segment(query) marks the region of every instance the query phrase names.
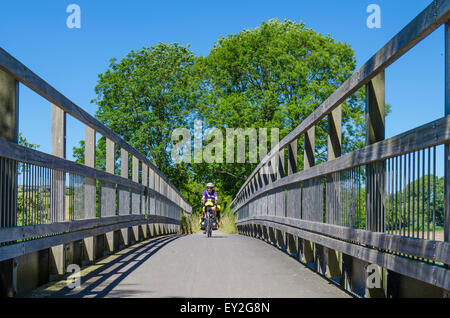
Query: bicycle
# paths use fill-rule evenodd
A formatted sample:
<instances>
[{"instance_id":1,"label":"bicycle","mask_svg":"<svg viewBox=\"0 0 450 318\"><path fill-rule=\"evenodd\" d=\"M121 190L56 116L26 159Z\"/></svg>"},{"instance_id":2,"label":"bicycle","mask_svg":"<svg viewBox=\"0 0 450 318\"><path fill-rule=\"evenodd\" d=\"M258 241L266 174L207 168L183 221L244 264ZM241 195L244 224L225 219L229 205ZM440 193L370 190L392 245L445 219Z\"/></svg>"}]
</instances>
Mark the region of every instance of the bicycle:
<instances>
[{"instance_id":1,"label":"bicycle","mask_svg":"<svg viewBox=\"0 0 450 318\"><path fill-rule=\"evenodd\" d=\"M214 217L211 209L214 204L210 201L212 200L208 200L206 203L202 203L203 207L202 206L202 210L204 210L205 222L205 226L204 226L207 237L211 237L212 235L212 230L216 227L217 227L216 221Z\"/></svg>"},{"instance_id":2,"label":"bicycle","mask_svg":"<svg viewBox=\"0 0 450 318\"><path fill-rule=\"evenodd\" d=\"M210 208L207 208L206 215L206 231L207 237L211 237L212 235L212 213Z\"/></svg>"}]
</instances>

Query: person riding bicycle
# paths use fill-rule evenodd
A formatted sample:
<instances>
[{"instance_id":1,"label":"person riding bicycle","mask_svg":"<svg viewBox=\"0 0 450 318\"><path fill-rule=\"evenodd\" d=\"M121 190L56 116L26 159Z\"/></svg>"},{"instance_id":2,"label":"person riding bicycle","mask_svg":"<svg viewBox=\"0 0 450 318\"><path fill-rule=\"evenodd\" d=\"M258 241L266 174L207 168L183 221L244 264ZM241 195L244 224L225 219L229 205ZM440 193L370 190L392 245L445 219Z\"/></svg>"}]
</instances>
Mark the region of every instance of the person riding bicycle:
<instances>
[{"instance_id":1,"label":"person riding bicycle","mask_svg":"<svg viewBox=\"0 0 450 318\"><path fill-rule=\"evenodd\" d=\"M218 198L217 192L214 189L214 187L213 183L209 183L207 184L207 188L203 193L201 202L203 206L209 199L215 205L211 206L211 211L215 219L216 218L216 214ZM206 209L203 215L203 218L206 218Z\"/></svg>"}]
</instances>

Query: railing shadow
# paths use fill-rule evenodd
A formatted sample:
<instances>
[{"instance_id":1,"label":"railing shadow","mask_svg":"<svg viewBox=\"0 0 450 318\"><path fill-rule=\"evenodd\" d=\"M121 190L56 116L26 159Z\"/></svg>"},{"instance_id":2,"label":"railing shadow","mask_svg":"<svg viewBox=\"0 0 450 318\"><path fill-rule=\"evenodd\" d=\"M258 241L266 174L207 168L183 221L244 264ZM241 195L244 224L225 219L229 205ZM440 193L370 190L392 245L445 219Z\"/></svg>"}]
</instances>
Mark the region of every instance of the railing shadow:
<instances>
[{"instance_id":1,"label":"railing shadow","mask_svg":"<svg viewBox=\"0 0 450 318\"><path fill-rule=\"evenodd\" d=\"M154 240L146 244L139 246L120 256L90 273L82 278L81 286L81 290L73 289L66 287L52 295L51 298L80 298L84 297L101 298L106 296L122 281L163 247L177 239L186 235L177 235L175 236L165 237ZM110 282L100 291L93 291L99 286L113 276L118 276ZM132 262L136 263L124 272L118 272ZM100 277L91 283L89 281L98 277ZM144 257L139 258L144 255Z\"/></svg>"}]
</instances>

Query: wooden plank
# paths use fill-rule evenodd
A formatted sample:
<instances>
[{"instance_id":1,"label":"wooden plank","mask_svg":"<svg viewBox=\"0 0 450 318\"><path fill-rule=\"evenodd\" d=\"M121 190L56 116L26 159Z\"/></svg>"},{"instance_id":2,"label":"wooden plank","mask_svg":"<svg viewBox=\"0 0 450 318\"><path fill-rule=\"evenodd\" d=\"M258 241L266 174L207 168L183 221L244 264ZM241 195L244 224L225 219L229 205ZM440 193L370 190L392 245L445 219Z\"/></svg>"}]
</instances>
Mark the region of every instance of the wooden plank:
<instances>
[{"instance_id":1,"label":"wooden plank","mask_svg":"<svg viewBox=\"0 0 450 318\"><path fill-rule=\"evenodd\" d=\"M142 219L142 216L136 215L128 215L126 216L114 216L108 217L79 220L59 222L19 227L4 228L0 229L0 243L8 242L25 239L35 238L40 236L53 235L60 233L91 228L113 224L122 222Z\"/></svg>"},{"instance_id":2,"label":"wooden plank","mask_svg":"<svg viewBox=\"0 0 450 318\"><path fill-rule=\"evenodd\" d=\"M277 168L278 166L277 173L277 180L279 180L283 178L286 174L285 173L285 149L283 148L282 147L278 153L278 161Z\"/></svg>"},{"instance_id":3,"label":"wooden plank","mask_svg":"<svg viewBox=\"0 0 450 318\"><path fill-rule=\"evenodd\" d=\"M172 224L179 225L179 220L169 218L160 216L151 216L148 220L141 216L133 216L134 218L124 221L125 222L110 223L100 226L56 235L22 242L10 245L0 246L0 261L9 259L48 248L54 246L80 240L89 237L96 236L121 229L143 224L149 223ZM54 226L52 223L45 226Z\"/></svg>"},{"instance_id":4,"label":"wooden plank","mask_svg":"<svg viewBox=\"0 0 450 318\"><path fill-rule=\"evenodd\" d=\"M18 143L19 115L19 83L7 73L0 70L0 139L8 140L14 143ZM16 226L17 222L17 204L4 204L9 202L13 203L17 202L17 191L18 187L17 165L16 163L0 159L0 227ZM12 267L12 264L8 265L5 264L6 267Z\"/></svg>"},{"instance_id":5,"label":"wooden plank","mask_svg":"<svg viewBox=\"0 0 450 318\"><path fill-rule=\"evenodd\" d=\"M85 210L85 219L96 218L96 180L85 175L85 204L84 202ZM85 165L91 168L95 168L95 160L96 134L94 130L88 126L85 126L85 148L84 159Z\"/></svg>"},{"instance_id":6,"label":"wooden plank","mask_svg":"<svg viewBox=\"0 0 450 318\"><path fill-rule=\"evenodd\" d=\"M101 189L100 194L100 217L112 216L116 215L116 211L115 198L116 191L115 184L108 182L102 181L100 184Z\"/></svg>"},{"instance_id":7,"label":"wooden plank","mask_svg":"<svg viewBox=\"0 0 450 318\"><path fill-rule=\"evenodd\" d=\"M161 210L160 197L157 195L155 195L155 214L157 215L161 215ZM154 183L155 181L155 192L159 194L160 192L160 179L159 175L155 173L154 175L155 177Z\"/></svg>"},{"instance_id":8,"label":"wooden plank","mask_svg":"<svg viewBox=\"0 0 450 318\"><path fill-rule=\"evenodd\" d=\"M368 82L366 86L366 109L365 113L366 119L366 145L370 145L376 143L385 139L385 71L383 70ZM384 200L385 196L384 189L385 179L386 175L384 161L368 164L366 170L367 179L366 186L366 228L373 231L383 232L385 227L384 220L385 211Z\"/></svg>"},{"instance_id":9,"label":"wooden plank","mask_svg":"<svg viewBox=\"0 0 450 318\"><path fill-rule=\"evenodd\" d=\"M242 219L235 223L240 224L257 220L263 220L318 233L338 239L352 242L403 254L415 256L447 264L450 264L450 243L446 242L435 241L404 237L390 234L350 228L348 227L291 218L282 218L275 216L265 216L265 217Z\"/></svg>"},{"instance_id":10,"label":"wooden plank","mask_svg":"<svg viewBox=\"0 0 450 318\"><path fill-rule=\"evenodd\" d=\"M372 79L404 54L450 18L450 3L446 0L435 0L397 34L334 92L310 115L275 146L274 149L278 149L286 147L292 141L297 138L319 122L324 117ZM253 176L255 171L257 171L271 158L277 154L278 151L270 151L255 169L241 188L238 193L245 187L247 183Z\"/></svg>"},{"instance_id":11,"label":"wooden plank","mask_svg":"<svg viewBox=\"0 0 450 318\"><path fill-rule=\"evenodd\" d=\"M328 130L327 145L328 161L333 160L341 156L342 140L342 105L337 106L328 116Z\"/></svg>"},{"instance_id":12,"label":"wooden plank","mask_svg":"<svg viewBox=\"0 0 450 318\"><path fill-rule=\"evenodd\" d=\"M317 165L307 170L301 171L274 182L260 190L259 194L280 187L337 172L383 160L425 148L450 142L450 115L411 130L396 136L365 147L361 149L340 157L334 160ZM232 208L239 208L245 201L239 205L236 205Z\"/></svg>"},{"instance_id":13,"label":"wooden plank","mask_svg":"<svg viewBox=\"0 0 450 318\"><path fill-rule=\"evenodd\" d=\"M149 168L149 189L154 190L155 188L155 174L153 169ZM150 210L149 214L156 214L155 212L156 210L155 195L150 194L150 200L149 205L150 203L149 210Z\"/></svg>"},{"instance_id":14,"label":"wooden plank","mask_svg":"<svg viewBox=\"0 0 450 318\"><path fill-rule=\"evenodd\" d=\"M115 174L115 145L113 141L107 138L106 139L106 172L110 173L111 174Z\"/></svg>"},{"instance_id":15,"label":"wooden plank","mask_svg":"<svg viewBox=\"0 0 450 318\"><path fill-rule=\"evenodd\" d=\"M145 192L147 193L143 193L142 200L142 210L141 214L148 214L149 202L149 198L148 191ZM142 164L142 180L141 182L144 187L148 187L148 171L149 169L147 165L143 163ZM175 204L179 204L178 202Z\"/></svg>"},{"instance_id":16,"label":"wooden plank","mask_svg":"<svg viewBox=\"0 0 450 318\"><path fill-rule=\"evenodd\" d=\"M115 184L109 182L101 181L100 204L100 217L112 216L116 214L116 193ZM106 139L106 172L114 175L115 169L115 159L114 161L115 153L115 145L113 141L107 138Z\"/></svg>"},{"instance_id":17,"label":"wooden plank","mask_svg":"<svg viewBox=\"0 0 450 318\"><path fill-rule=\"evenodd\" d=\"M315 164L315 127L310 128L305 134L304 141L304 170L306 170L314 166Z\"/></svg>"},{"instance_id":18,"label":"wooden plank","mask_svg":"<svg viewBox=\"0 0 450 318\"><path fill-rule=\"evenodd\" d=\"M255 220L248 222L242 222L239 224L259 224L273 228L316 243L332 249L340 251L346 254L369 263L378 265L389 270L411 277L444 289L450 289L450 270L439 266L391 254L350 243L337 240L329 237L280 224L268 221Z\"/></svg>"},{"instance_id":19,"label":"wooden plank","mask_svg":"<svg viewBox=\"0 0 450 318\"><path fill-rule=\"evenodd\" d=\"M340 224L341 192L340 174L337 173L326 175L326 223ZM341 156L342 140L342 105L338 105L328 116L328 139L327 143L328 161L331 161Z\"/></svg>"},{"instance_id":20,"label":"wooden plank","mask_svg":"<svg viewBox=\"0 0 450 318\"><path fill-rule=\"evenodd\" d=\"M119 215L129 215L130 213L130 187L120 186L118 188L118 209ZM128 160L128 152L124 149L122 147L121 152L121 177L124 179L128 180L129 175Z\"/></svg>"},{"instance_id":21,"label":"wooden plank","mask_svg":"<svg viewBox=\"0 0 450 318\"><path fill-rule=\"evenodd\" d=\"M294 185L289 185L287 188L287 214L286 212L287 217L298 218L300 218L301 208L301 204L302 200L301 195L301 185L299 184L292 184Z\"/></svg>"},{"instance_id":22,"label":"wooden plank","mask_svg":"<svg viewBox=\"0 0 450 318\"><path fill-rule=\"evenodd\" d=\"M134 182L93 168L51 155L32 149L14 144L4 140L0 140L0 157L3 157L40 166L63 171L79 175L109 182L140 190L144 190L143 186Z\"/></svg>"},{"instance_id":23,"label":"wooden plank","mask_svg":"<svg viewBox=\"0 0 450 318\"><path fill-rule=\"evenodd\" d=\"M0 139L3 139L18 143L18 132L19 128L18 126L19 120L19 82L13 77L8 73L0 69Z\"/></svg>"},{"instance_id":24,"label":"wooden plank","mask_svg":"<svg viewBox=\"0 0 450 318\"><path fill-rule=\"evenodd\" d=\"M445 218L444 223L444 239L446 242L450 242L450 144L446 143L444 151L444 214ZM445 26L445 114L446 116L450 115L450 22L447 22Z\"/></svg>"},{"instance_id":25,"label":"wooden plank","mask_svg":"<svg viewBox=\"0 0 450 318\"><path fill-rule=\"evenodd\" d=\"M140 202L140 198L141 194L140 191L132 190L131 205L132 203L131 212L133 214L139 214L141 213ZM132 179L135 183L139 183L139 160L136 156L132 156Z\"/></svg>"},{"instance_id":26,"label":"wooden plank","mask_svg":"<svg viewBox=\"0 0 450 318\"><path fill-rule=\"evenodd\" d=\"M297 139L295 140L289 144L288 151L288 175L290 175L297 172Z\"/></svg>"},{"instance_id":27,"label":"wooden plank","mask_svg":"<svg viewBox=\"0 0 450 318\"><path fill-rule=\"evenodd\" d=\"M51 218L52 222L59 222L65 220L65 207L66 203L65 196L66 176L65 172L53 170L51 174ZM52 104L51 106L52 122L51 126L52 144L52 155L64 159L66 158L66 116L63 110Z\"/></svg>"}]
</instances>

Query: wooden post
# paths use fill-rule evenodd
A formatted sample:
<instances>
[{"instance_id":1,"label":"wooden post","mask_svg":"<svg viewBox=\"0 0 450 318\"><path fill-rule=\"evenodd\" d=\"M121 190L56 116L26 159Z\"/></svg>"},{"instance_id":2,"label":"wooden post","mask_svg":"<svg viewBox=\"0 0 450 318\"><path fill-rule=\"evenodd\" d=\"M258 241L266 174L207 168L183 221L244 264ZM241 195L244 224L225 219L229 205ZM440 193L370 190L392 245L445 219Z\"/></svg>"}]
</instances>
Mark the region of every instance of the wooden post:
<instances>
[{"instance_id":1,"label":"wooden post","mask_svg":"<svg viewBox=\"0 0 450 318\"><path fill-rule=\"evenodd\" d=\"M141 211L140 206L140 194L138 190L133 190L131 191L132 193L131 210L131 214L139 215ZM132 179L135 183L139 183L139 160L136 156L132 156ZM132 228L134 240L139 242L139 226L133 226Z\"/></svg>"},{"instance_id":2,"label":"wooden post","mask_svg":"<svg viewBox=\"0 0 450 318\"><path fill-rule=\"evenodd\" d=\"M140 193L136 190L132 190L132 210L131 214L140 214ZM137 183L139 183L139 160L136 156L132 156L132 180Z\"/></svg>"},{"instance_id":3,"label":"wooden post","mask_svg":"<svg viewBox=\"0 0 450 318\"><path fill-rule=\"evenodd\" d=\"M315 125L305 132L304 141L304 170L308 169L315 165ZM303 187L302 204L302 219L310 219L311 211L307 211L313 206L308 202L311 197L314 197L314 193L311 187L314 180L309 180L304 183ZM301 261L307 264L314 264L314 248L313 243L305 239L301 239L302 248L298 250L301 250L302 257Z\"/></svg>"},{"instance_id":4,"label":"wooden post","mask_svg":"<svg viewBox=\"0 0 450 318\"><path fill-rule=\"evenodd\" d=\"M285 202L286 200L284 188L278 189L275 195L275 204L276 215L284 217L286 216L286 206ZM282 148L278 153L278 159L277 180L279 180L285 176L285 167L286 169L285 160L285 148ZM282 231L276 229L275 232L277 244L283 251L286 247L286 243L284 235Z\"/></svg>"},{"instance_id":5,"label":"wooden post","mask_svg":"<svg viewBox=\"0 0 450 318\"><path fill-rule=\"evenodd\" d=\"M128 188L120 186L118 191L119 199L118 203L119 215L130 215L130 192ZM128 164L128 153L125 149L121 149L121 177L127 179L128 179L128 171L129 173ZM129 232L128 228L121 228L121 247L129 245Z\"/></svg>"},{"instance_id":6,"label":"wooden post","mask_svg":"<svg viewBox=\"0 0 450 318\"><path fill-rule=\"evenodd\" d=\"M65 191L65 172L62 171L52 170L52 176L51 193L52 200L51 204L52 222L61 222L67 220L65 205L66 198ZM62 158L66 158L66 116L64 111L55 105L51 104L52 122L52 155ZM50 247L50 275L65 275L65 251L64 244Z\"/></svg>"},{"instance_id":7,"label":"wooden post","mask_svg":"<svg viewBox=\"0 0 450 318\"><path fill-rule=\"evenodd\" d=\"M366 229L370 231L381 232L385 232L385 182L386 174L384 161L380 161L366 166L366 174L367 178L366 187ZM374 77L366 86L366 145L374 144L385 139L385 70ZM368 295L386 297L387 293L387 289L377 289L370 290L366 288L365 294ZM386 277L386 270L381 268L382 277ZM353 264L351 271L355 266Z\"/></svg>"},{"instance_id":8,"label":"wooden post","mask_svg":"<svg viewBox=\"0 0 450 318\"><path fill-rule=\"evenodd\" d=\"M385 139L385 73L383 70L366 85L366 146ZM384 232L384 221L385 210L384 201L385 167L384 160L367 166L366 209L366 229L371 231Z\"/></svg>"},{"instance_id":9,"label":"wooden post","mask_svg":"<svg viewBox=\"0 0 450 318\"><path fill-rule=\"evenodd\" d=\"M103 182L102 184L101 199L101 208L102 210L100 214L101 216L106 215L111 216L116 215L116 195L115 184ZM106 138L106 172L113 174L115 173L115 144L111 139ZM115 248L114 236L114 232L109 232L105 234L106 248L107 252L114 252Z\"/></svg>"},{"instance_id":10,"label":"wooden post","mask_svg":"<svg viewBox=\"0 0 450 318\"><path fill-rule=\"evenodd\" d=\"M315 162L315 126L309 129L305 134L304 143L305 143L304 148L304 170L308 169L313 166L314 166Z\"/></svg>"},{"instance_id":11,"label":"wooden post","mask_svg":"<svg viewBox=\"0 0 450 318\"><path fill-rule=\"evenodd\" d=\"M155 171L151 168L149 168L149 187L151 190L155 190ZM153 193L150 197L149 202L149 213L150 215L154 215L155 213L155 196Z\"/></svg>"},{"instance_id":12,"label":"wooden post","mask_svg":"<svg viewBox=\"0 0 450 318\"><path fill-rule=\"evenodd\" d=\"M287 202L286 213L288 217L295 218L300 218L300 210L301 190L299 185L293 185L287 187ZM297 172L297 148L298 140L296 139L288 145L288 175L291 175ZM297 245L297 238L290 234L286 233L286 245L288 253L297 257L298 248Z\"/></svg>"},{"instance_id":13,"label":"wooden post","mask_svg":"<svg viewBox=\"0 0 450 318\"><path fill-rule=\"evenodd\" d=\"M328 162L341 156L342 136L342 105L340 105L331 112L328 116L328 125L329 129L328 136ZM340 183L339 174L327 175L326 201L327 203L326 207L327 209L327 223L330 223L340 225L339 219L340 211ZM326 273L327 277L331 279L341 279L342 261L342 254L335 250L326 247L326 257L325 261L327 266ZM332 220L328 219L332 216Z\"/></svg>"},{"instance_id":14,"label":"wooden post","mask_svg":"<svg viewBox=\"0 0 450 318\"><path fill-rule=\"evenodd\" d=\"M62 158L66 158L66 116L64 111L58 107L52 104L52 155ZM65 172L53 170L52 173L52 208L53 222L60 222L66 220L65 209Z\"/></svg>"},{"instance_id":15,"label":"wooden post","mask_svg":"<svg viewBox=\"0 0 450 318\"><path fill-rule=\"evenodd\" d=\"M444 231L444 241L450 242L450 143L445 144L444 165L444 214L445 218ZM445 23L445 114L446 116L450 115L450 22Z\"/></svg>"},{"instance_id":16,"label":"wooden post","mask_svg":"<svg viewBox=\"0 0 450 318\"><path fill-rule=\"evenodd\" d=\"M91 178L85 177L85 219L96 218L96 180ZM95 166L95 155L96 139L96 135L95 130L86 125L85 130L85 156L84 160L86 166L94 168Z\"/></svg>"},{"instance_id":17,"label":"wooden post","mask_svg":"<svg viewBox=\"0 0 450 318\"><path fill-rule=\"evenodd\" d=\"M146 215L144 216L148 217L149 200L148 189L148 172L149 168L143 161L142 164L142 179L141 181L142 185L146 187L145 191L142 195L141 209L141 214ZM141 228L143 238L146 239L148 238L148 227L146 223L140 226Z\"/></svg>"},{"instance_id":18,"label":"wooden post","mask_svg":"<svg viewBox=\"0 0 450 318\"><path fill-rule=\"evenodd\" d=\"M96 180L92 178L85 177L85 218L87 219L96 218ZM95 168L95 162L96 134L95 130L88 126L85 126L85 155L84 161L86 166L90 167ZM85 259L89 262L95 261L95 242L94 237L87 237L83 239L83 242Z\"/></svg>"},{"instance_id":19,"label":"wooden post","mask_svg":"<svg viewBox=\"0 0 450 318\"><path fill-rule=\"evenodd\" d=\"M298 142L296 138L294 141L289 144L288 151L288 176L297 172L297 144Z\"/></svg>"},{"instance_id":20,"label":"wooden post","mask_svg":"<svg viewBox=\"0 0 450 318\"><path fill-rule=\"evenodd\" d=\"M0 70L0 138L16 143L18 142L19 110L19 83L12 77L8 74ZM0 176L8 181L0 185L0 202L8 202L9 204L0 208L0 227L13 227L17 225L17 189L18 179L16 162L0 158ZM14 258L0 263L0 297L13 297L17 291L17 284Z\"/></svg>"},{"instance_id":21,"label":"wooden post","mask_svg":"<svg viewBox=\"0 0 450 318\"><path fill-rule=\"evenodd\" d=\"M100 217L111 216L116 215L115 200L115 185L109 182L105 182L101 181L101 191L100 196L101 194L100 205ZM115 146L114 142L106 138L106 172L113 174L115 169L114 164Z\"/></svg>"},{"instance_id":22,"label":"wooden post","mask_svg":"<svg viewBox=\"0 0 450 318\"><path fill-rule=\"evenodd\" d=\"M155 198L155 214L157 215L161 215L161 202L160 195L157 195ZM155 189L156 193L160 194L160 177L156 171L155 172L154 174L155 178ZM154 223L154 234L155 236L160 235L159 224L160 223Z\"/></svg>"},{"instance_id":23,"label":"wooden post","mask_svg":"<svg viewBox=\"0 0 450 318\"><path fill-rule=\"evenodd\" d=\"M129 215L130 213L130 193L128 188L124 187L120 186L122 187L119 187L119 215ZM128 179L128 153L125 149L121 149L121 177L127 179Z\"/></svg>"}]
</instances>

